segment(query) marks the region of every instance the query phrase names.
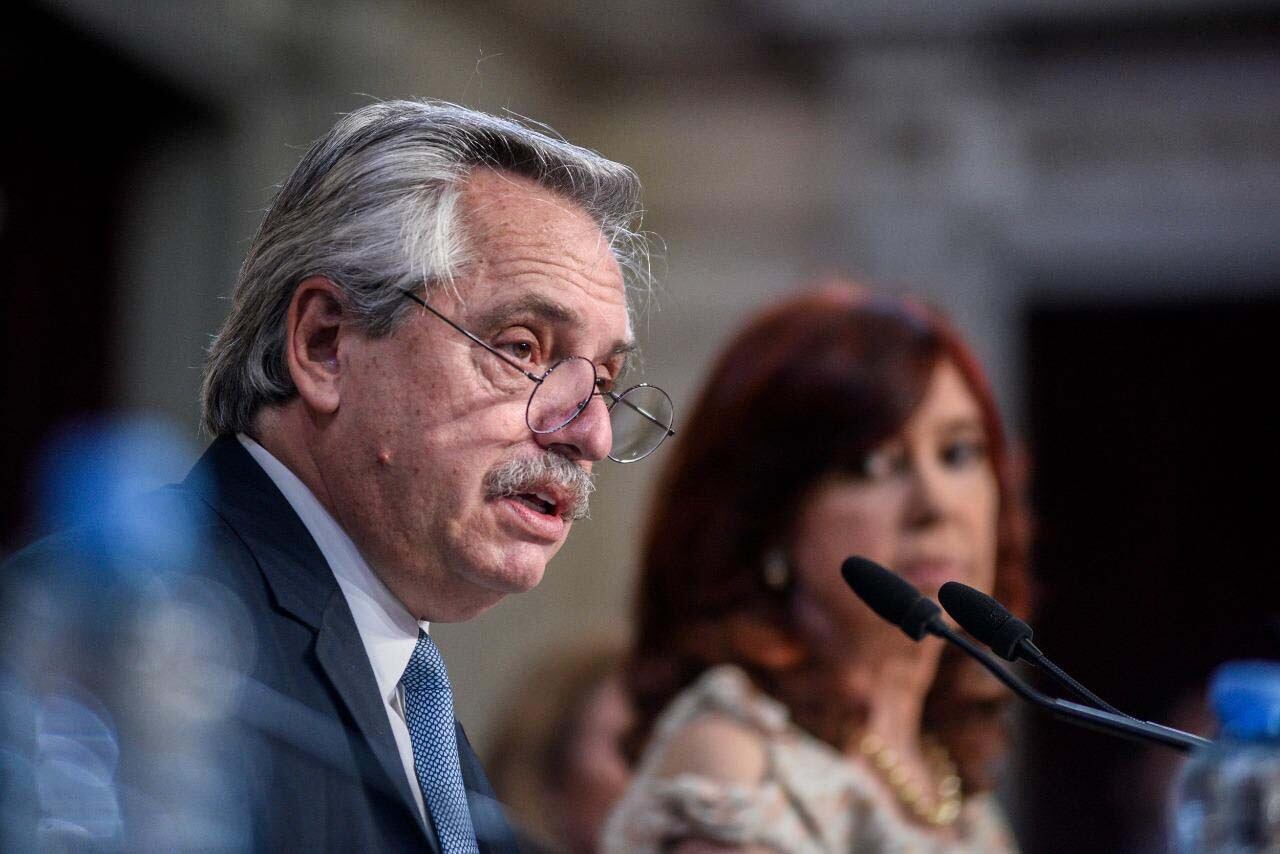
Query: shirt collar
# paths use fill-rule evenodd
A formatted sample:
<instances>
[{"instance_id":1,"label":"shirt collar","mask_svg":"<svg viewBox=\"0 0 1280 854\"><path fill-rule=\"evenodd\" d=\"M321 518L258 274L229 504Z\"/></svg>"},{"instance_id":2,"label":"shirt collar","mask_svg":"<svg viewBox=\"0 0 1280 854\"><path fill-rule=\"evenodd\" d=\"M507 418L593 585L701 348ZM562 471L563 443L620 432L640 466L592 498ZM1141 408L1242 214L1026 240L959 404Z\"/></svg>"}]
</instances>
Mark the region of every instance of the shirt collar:
<instances>
[{"instance_id":1,"label":"shirt collar","mask_svg":"<svg viewBox=\"0 0 1280 854\"><path fill-rule=\"evenodd\" d=\"M429 631L428 621L417 621L374 572L354 543L299 477L252 438L242 433L237 435L238 440L280 490L311 535L331 569L352 613L358 631L373 669L381 696L388 704L396 694L398 685L416 645L420 630Z\"/></svg>"}]
</instances>

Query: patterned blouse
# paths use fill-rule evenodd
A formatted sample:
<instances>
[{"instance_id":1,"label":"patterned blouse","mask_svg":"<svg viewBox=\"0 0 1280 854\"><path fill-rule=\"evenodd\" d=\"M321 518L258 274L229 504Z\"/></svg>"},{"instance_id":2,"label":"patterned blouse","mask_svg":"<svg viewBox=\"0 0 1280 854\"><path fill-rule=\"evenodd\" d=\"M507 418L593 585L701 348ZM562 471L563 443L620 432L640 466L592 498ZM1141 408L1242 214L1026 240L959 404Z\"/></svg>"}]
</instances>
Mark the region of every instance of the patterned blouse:
<instances>
[{"instance_id":1,"label":"patterned blouse","mask_svg":"<svg viewBox=\"0 0 1280 854\"><path fill-rule=\"evenodd\" d=\"M990 794L967 796L956 824L957 840L945 840L903 818L871 771L791 724L785 706L758 691L739 668L725 665L713 668L679 695L659 718L630 787L611 813L603 832L600 850L606 854L640 854L663 851L668 842L694 836L729 845L758 845L793 854L816 852L984 852L1016 852L1016 844ZM708 712L725 715L759 733L766 756L766 770L760 783L750 785L724 783L686 772L669 779L657 776L669 745L681 729Z\"/></svg>"}]
</instances>

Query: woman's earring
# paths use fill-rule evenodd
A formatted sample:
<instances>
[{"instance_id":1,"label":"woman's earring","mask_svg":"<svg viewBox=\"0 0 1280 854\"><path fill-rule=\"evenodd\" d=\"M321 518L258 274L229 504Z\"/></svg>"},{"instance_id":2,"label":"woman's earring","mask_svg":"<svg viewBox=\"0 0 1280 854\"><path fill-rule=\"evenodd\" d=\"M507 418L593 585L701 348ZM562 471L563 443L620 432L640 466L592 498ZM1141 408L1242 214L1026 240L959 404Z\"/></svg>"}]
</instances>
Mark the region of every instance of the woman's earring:
<instances>
[{"instance_id":1,"label":"woman's earring","mask_svg":"<svg viewBox=\"0 0 1280 854\"><path fill-rule=\"evenodd\" d=\"M767 587L776 591L785 591L791 583L791 566L783 550L779 548L774 548L766 552L763 561L763 579Z\"/></svg>"}]
</instances>

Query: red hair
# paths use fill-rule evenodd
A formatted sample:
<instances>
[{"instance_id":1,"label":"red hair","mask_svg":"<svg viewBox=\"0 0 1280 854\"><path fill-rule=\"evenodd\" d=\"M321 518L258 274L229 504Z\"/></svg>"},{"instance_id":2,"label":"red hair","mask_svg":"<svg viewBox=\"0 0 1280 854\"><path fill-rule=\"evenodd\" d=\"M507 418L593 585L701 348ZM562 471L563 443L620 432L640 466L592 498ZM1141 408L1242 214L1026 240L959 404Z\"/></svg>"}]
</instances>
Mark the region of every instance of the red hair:
<instances>
[{"instance_id":1,"label":"red hair","mask_svg":"<svg viewBox=\"0 0 1280 854\"><path fill-rule=\"evenodd\" d=\"M680 433L654 495L638 580L635 646L627 677L639 718L631 747L641 744L657 714L705 669L725 662L741 666L761 688L786 704L799 725L838 748L860 723L857 698L842 698L830 675L815 667L816 656L794 620L789 591L769 586L763 568L766 553L788 542L797 510L817 482L832 473L857 471L866 454L898 432L922 400L934 368L943 361L956 365L979 406L999 489L995 596L1019 614L1026 610L1027 517L1015 488L1004 433L990 386L972 352L940 314L915 301L875 296L853 284L836 282L778 303L752 319L723 350ZM966 713L947 704L966 694L950 673L956 662L944 655L925 710L943 706L951 716ZM956 755L962 771L973 764Z\"/></svg>"}]
</instances>

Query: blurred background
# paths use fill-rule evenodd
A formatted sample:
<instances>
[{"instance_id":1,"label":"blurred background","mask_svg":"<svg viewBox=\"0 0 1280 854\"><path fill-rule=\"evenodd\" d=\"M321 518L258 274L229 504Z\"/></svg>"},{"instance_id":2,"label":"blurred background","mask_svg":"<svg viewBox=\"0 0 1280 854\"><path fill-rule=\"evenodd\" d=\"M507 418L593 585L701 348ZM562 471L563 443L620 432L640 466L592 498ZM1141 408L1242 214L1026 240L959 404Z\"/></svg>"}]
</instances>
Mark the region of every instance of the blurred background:
<instances>
[{"instance_id":1,"label":"blurred background","mask_svg":"<svg viewBox=\"0 0 1280 854\"><path fill-rule=\"evenodd\" d=\"M379 98L423 96L526 117L637 169L646 187L647 227L665 240L659 290L641 318L645 374L687 408L709 358L749 311L821 275L841 271L889 290L919 293L949 311L979 349L1028 461L1038 525L1036 640L1052 657L1113 703L1141 717L1204 728L1199 698L1205 673L1228 656L1275 654L1280 577L1272 546L1280 471L1276 345L1280 319L1280 14L1277 4L1163 0L867 0L693 0L627 4L613 0L307 0L8 0L0 14L0 71L7 117L0 145L0 280L3 284L3 425L0 555L39 535L46 523L35 510L43 448L85 420L122 412L162 420L190 450L162 461L176 480L200 452L197 393L203 349L223 318L234 275L276 184L339 114ZM539 588L465 625L439 626L463 721L483 754L511 689L548 657L625 632L631 570L661 452L650 463L601 467L599 499ZM1032 717L1024 720L1007 792L1020 838L1029 850L1154 850L1167 758Z\"/></svg>"}]
</instances>

